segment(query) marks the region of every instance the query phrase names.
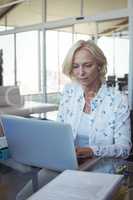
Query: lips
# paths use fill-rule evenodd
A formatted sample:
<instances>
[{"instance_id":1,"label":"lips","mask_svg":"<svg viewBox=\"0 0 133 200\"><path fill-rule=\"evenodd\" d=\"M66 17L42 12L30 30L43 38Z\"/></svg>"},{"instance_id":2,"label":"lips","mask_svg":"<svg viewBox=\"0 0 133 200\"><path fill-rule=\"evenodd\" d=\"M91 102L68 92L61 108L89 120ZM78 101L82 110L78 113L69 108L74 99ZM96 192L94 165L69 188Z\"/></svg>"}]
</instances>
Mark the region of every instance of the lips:
<instances>
[{"instance_id":1,"label":"lips","mask_svg":"<svg viewBox=\"0 0 133 200\"><path fill-rule=\"evenodd\" d=\"M78 77L79 81L87 81L89 79L87 78L79 78Z\"/></svg>"}]
</instances>

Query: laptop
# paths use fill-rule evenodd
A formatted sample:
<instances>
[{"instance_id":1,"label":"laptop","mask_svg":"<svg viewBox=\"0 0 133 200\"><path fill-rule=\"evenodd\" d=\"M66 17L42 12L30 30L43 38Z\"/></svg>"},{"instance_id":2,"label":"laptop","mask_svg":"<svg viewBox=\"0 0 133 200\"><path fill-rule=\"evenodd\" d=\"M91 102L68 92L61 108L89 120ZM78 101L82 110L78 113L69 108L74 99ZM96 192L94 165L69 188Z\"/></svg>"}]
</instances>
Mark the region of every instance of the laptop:
<instances>
[{"instance_id":1,"label":"laptop","mask_svg":"<svg viewBox=\"0 0 133 200\"><path fill-rule=\"evenodd\" d=\"M3 126L8 145L12 158L18 162L28 165L37 167L46 168L58 171L63 171L66 169L70 169L72 170L79 169L78 161L76 155L73 136L71 126L68 124L47 120L30 119L16 116L6 115L1 115L1 119ZM89 162L81 164L81 169L84 170L97 162L101 158L93 158Z\"/></svg>"}]
</instances>

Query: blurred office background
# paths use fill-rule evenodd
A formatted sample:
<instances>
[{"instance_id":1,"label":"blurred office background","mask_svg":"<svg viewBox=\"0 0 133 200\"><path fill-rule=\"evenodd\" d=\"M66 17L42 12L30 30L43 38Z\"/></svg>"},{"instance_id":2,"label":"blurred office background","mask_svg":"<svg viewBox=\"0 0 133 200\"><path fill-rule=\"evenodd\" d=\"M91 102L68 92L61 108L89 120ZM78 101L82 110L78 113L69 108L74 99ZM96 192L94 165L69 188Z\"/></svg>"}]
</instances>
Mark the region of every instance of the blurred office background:
<instances>
[{"instance_id":1,"label":"blurred office background","mask_svg":"<svg viewBox=\"0 0 133 200\"><path fill-rule=\"evenodd\" d=\"M0 45L3 71L2 75L3 81L2 85L18 85L26 100L32 100L37 101L59 103L59 94L67 80L67 78L62 74L61 67L62 62L66 54L72 43L80 39L93 39L103 49L108 61L107 83L112 86L117 86L121 91L126 90L129 95L130 106L132 107L132 84L133 86L132 79L133 63L131 53L132 55L133 41L133 22L132 15L133 5L132 0L112 0L110 1L104 0L27 0L0 0Z\"/></svg>"}]
</instances>

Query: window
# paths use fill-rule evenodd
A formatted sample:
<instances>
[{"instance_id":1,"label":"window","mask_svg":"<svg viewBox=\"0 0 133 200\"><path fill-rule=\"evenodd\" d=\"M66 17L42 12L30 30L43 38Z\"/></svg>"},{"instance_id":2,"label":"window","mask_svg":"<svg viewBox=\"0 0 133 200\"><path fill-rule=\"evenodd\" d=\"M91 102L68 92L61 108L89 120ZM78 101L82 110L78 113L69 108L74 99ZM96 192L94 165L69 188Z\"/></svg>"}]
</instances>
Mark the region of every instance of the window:
<instances>
[{"instance_id":1,"label":"window","mask_svg":"<svg viewBox=\"0 0 133 200\"><path fill-rule=\"evenodd\" d=\"M30 32L25 32L16 34L16 49L17 55L16 53L17 61L17 82L20 87L22 94L31 94L38 93L39 91L39 75L38 77L39 72L39 68L38 63L39 63L38 50L38 31L28 31Z\"/></svg>"}]
</instances>

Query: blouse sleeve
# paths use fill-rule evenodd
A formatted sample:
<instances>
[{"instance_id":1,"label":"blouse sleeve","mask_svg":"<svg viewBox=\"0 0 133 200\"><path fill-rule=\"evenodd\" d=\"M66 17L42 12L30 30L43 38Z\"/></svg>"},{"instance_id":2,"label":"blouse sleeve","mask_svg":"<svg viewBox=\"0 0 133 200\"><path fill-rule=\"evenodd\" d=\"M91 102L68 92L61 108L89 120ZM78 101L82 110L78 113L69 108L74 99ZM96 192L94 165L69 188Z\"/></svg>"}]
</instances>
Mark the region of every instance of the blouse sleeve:
<instances>
[{"instance_id":1,"label":"blouse sleeve","mask_svg":"<svg viewBox=\"0 0 133 200\"><path fill-rule=\"evenodd\" d=\"M98 156L118 157L122 157L125 158L129 155L131 147L131 137L130 118L130 114L128 106L127 97L123 95L121 99L117 105L114 111L115 116L114 127L114 140L112 145L102 145L94 146L90 147L93 149L95 155Z\"/></svg>"}]
</instances>

